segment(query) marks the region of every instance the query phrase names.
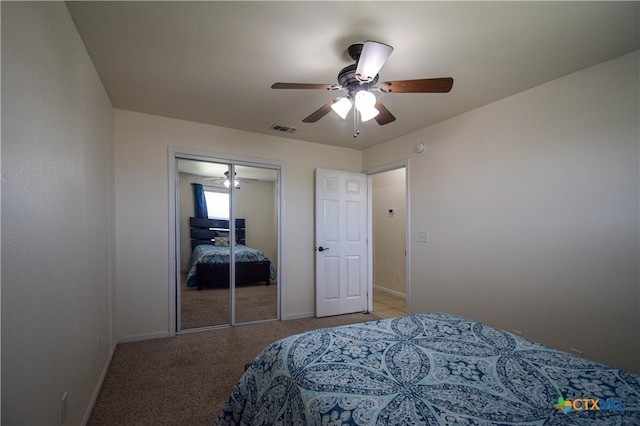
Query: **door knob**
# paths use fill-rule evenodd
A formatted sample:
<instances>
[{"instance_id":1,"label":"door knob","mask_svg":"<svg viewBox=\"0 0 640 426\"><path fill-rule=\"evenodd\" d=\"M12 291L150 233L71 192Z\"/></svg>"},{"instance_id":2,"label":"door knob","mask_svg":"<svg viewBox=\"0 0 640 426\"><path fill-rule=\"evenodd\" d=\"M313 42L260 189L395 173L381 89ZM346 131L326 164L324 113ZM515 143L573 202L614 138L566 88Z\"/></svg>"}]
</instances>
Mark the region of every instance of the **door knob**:
<instances>
[{"instance_id":1,"label":"door knob","mask_svg":"<svg viewBox=\"0 0 640 426\"><path fill-rule=\"evenodd\" d=\"M325 248L321 246L318 248L318 251L322 252L326 250L329 250L329 248Z\"/></svg>"}]
</instances>

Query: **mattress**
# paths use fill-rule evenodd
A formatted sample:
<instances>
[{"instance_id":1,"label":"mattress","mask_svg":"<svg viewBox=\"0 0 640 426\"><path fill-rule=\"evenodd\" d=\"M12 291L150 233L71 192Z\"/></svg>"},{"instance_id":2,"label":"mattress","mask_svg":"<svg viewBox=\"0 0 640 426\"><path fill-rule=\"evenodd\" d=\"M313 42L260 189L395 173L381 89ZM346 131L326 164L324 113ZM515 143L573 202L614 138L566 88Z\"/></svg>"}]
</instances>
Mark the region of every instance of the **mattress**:
<instances>
[{"instance_id":1,"label":"mattress","mask_svg":"<svg viewBox=\"0 0 640 426\"><path fill-rule=\"evenodd\" d=\"M342 424L365 425L429 424L438 425L503 425L507 424L544 425L640 425L640 376L550 348L490 326L454 315L442 313L423 313L396 318L312 331L279 340L263 350L241 378L215 421L216 425L264 425L269 424L298 425Z\"/></svg>"},{"instance_id":2,"label":"mattress","mask_svg":"<svg viewBox=\"0 0 640 426\"><path fill-rule=\"evenodd\" d=\"M230 263L230 250L229 246L197 245L194 249L191 255L190 262L190 268L187 277L187 286L193 287L197 286L196 277L197 263ZM240 263L262 261L270 261L268 257L260 250L240 244L236 244L235 249L235 262ZM276 269L272 262L270 265L270 280L276 279Z\"/></svg>"}]
</instances>

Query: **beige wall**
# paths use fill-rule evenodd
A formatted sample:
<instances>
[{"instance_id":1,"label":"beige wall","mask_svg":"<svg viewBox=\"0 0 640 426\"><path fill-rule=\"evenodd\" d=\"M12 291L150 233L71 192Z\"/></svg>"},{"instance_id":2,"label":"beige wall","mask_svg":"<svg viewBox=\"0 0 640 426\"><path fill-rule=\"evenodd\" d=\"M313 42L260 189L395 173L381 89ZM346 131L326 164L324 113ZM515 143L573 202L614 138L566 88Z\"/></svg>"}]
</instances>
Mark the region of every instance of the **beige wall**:
<instances>
[{"instance_id":1,"label":"beige wall","mask_svg":"<svg viewBox=\"0 0 640 426\"><path fill-rule=\"evenodd\" d=\"M168 206L168 146L227 155L276 160L284 163L283 191L285 195L282 267L278 278L284 281L283 319L314 315L314 201L314 168L334 168L351 171L362 170L360 151L297 141L121 110L116 110L115 158L117 227L116 234L118 308L116 314L118 325L117 333L122 340L166 335L169 331Z\"/></svg>"},{"instance_id":2,"label":"beige wall","mask_svg":"<svg viewBox=\"0 0 640 426\"><path fill-rule=\"evenodd\" d=\"M447 311L510 330L517 329L525 336L566 351L573 347L584 351L584 356L640 373L639 196L639 84L638 51L562 78L365 151L363 161L365 169L410 158L411 290L413 311ZM430 243L417 243L418 232L429 232ZM427 146L425 154L413 153L414 144L424 142Z\"/></svg>"},{"instance_id":3,"label":"beige wall","mask_svg":"<svg viewBox=\"0 0 640 426\"><path fill-rule=\"evenodd\" d=\"M272 181L262 181L254 180L240 185L240 189L236 191L236 217L245 219L246 229L246 245L260 250L277 266L277 221L275 217L277 214L276 183Z\"/></svg>"},{"instance_id":4,"label":"beige wall","mask_svg":"<svg viewBox=\"0 0 640 426\"><path fill-rule=\"evenodd\" d=\"M406 260L405 256L406 242L406 198L405 169L403 168L373 175L371 180L373 233L373 287L401 296L406 295ZM392 209L393 213L388 212Z\"/></svg>"},{"instance_id":5,"label":"beige wall","mask_svg":"<svg viewBox=\"0 0 640 426\"><path fill-rule=\"evenodd\" d=\"M2 425L55 425L61 423L61 398L67 393L67 424L80 424L88 419L89 410L116 343L112 335L114 222L113 151L114 114L109 100L79 37L63 2L2 2L2 366Z\"/></svg>"}]
</instances>

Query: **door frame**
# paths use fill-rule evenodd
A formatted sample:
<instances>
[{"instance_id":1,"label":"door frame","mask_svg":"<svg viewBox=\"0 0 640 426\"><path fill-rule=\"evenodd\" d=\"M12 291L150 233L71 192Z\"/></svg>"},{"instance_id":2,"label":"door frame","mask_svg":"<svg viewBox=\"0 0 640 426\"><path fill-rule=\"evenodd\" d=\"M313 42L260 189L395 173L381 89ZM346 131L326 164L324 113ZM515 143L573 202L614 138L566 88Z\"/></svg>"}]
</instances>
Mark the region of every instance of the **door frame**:
<instances>
[{"instance_id":1,"label":"door frame","mask_svg":"<svg viewBox=\"0 0 640 426\"><path fill-rule=\"evenodd\" d=\"M368 195L368 238L369 242L367 255L369 259L368 272L368 311L373 312L373 231L372 204L373 200L372 179L373 175L403 168L405 169L405 262L405 272L406 280L405 284L406 304L406 314L412 313L411 300L411 250L410 237L411 233L410 220L410 200L409 173L410 161L408 159L404 161L390 163L370 168L365 171L369 180L368 184L369 188Z\"/></svg>"},{"instance_id":2,"label":"door frame","mask_svg":"<svg viewBox=\"0 0 640 426\"><path fill-rule=\"evenodd\" d=\"M168 146L168 155L168 260L169 277L168 282L169 297L168 304L169 336L173 338L177 333L188 332L188 330L177 332L177 323L179 315L180 294L177 290L180 282L180 259L179 192L178 159L184 159L209 162L228 163L239 165L274 169L279 171L279 177L276 184L277 202L277 237L278 241L277 250L278 291L277 310L277 319L281 320L283 307L281 301L285 299L286 284L281 266L285 263L283 257L285 251L284 247L285 207L285 163L277 160L217 153L180 147Z\"/></svg>"}]
</instances>

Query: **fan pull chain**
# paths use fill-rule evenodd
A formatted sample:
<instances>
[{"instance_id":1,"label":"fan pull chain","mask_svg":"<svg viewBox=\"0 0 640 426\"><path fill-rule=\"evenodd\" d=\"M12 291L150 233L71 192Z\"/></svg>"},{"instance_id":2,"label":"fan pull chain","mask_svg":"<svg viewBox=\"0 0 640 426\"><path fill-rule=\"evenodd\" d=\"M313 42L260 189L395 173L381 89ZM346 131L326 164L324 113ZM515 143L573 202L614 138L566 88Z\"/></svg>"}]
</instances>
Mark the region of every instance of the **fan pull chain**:
<instances>
[{"instance_id":1,"label":"fan pull chain","mask_svg":"<svg viewBox=\"0 0 640 426\"><path fill-rule=\"evenodd\" d=\"M354 132L353 137L356 138L359 134L360 133L358 129L358 119L357 121L358 115L358 111L355 107L354 109Z\"/></svg>"}]
</instances>

